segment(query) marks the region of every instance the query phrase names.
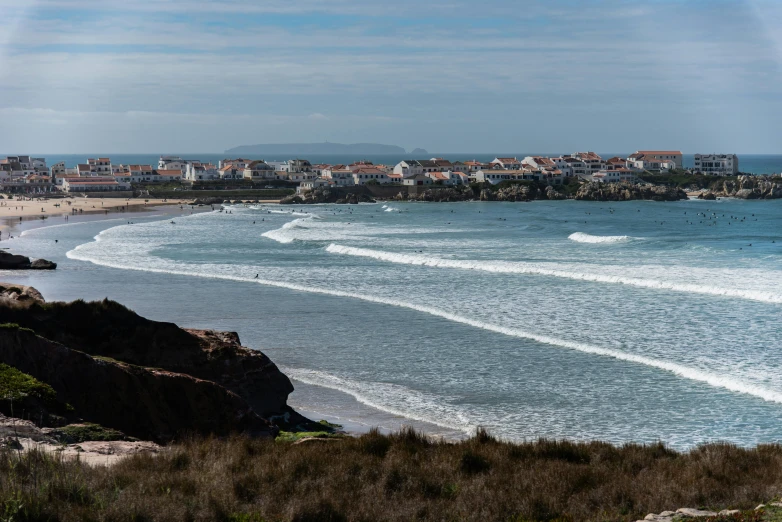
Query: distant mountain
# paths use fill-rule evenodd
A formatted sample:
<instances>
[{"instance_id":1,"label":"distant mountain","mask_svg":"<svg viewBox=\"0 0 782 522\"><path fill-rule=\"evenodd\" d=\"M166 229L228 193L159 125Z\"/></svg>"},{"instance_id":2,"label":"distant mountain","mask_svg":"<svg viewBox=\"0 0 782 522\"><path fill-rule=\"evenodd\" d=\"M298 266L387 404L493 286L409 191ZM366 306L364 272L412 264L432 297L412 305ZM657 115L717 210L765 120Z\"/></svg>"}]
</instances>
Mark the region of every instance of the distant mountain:
<instances>
[{"instance_id":1,"label":"distant mountain","mask_svg":"<svg viewBox=\"0 0 782 522\"><path fill-rule=\"evenodd\" d=\"M425 149L419 148L415 148L410 154L411 156L420 157L429 156L429 154Z\"/></svg>"},{"instance_id":2,"label":"distant mountain","mask_svg":"<svg viewBox=\"0 0 782 522\"><path fill-rule=\"evenodd\" d=\"M350 144L327 143L291 144L265 144L240 146L226 150L224 154L239 156L260 155L292 156L342 154L347 155L392 154L405 154L405 149L397 146L366 143Z\"/></svg>"}]
</instances>

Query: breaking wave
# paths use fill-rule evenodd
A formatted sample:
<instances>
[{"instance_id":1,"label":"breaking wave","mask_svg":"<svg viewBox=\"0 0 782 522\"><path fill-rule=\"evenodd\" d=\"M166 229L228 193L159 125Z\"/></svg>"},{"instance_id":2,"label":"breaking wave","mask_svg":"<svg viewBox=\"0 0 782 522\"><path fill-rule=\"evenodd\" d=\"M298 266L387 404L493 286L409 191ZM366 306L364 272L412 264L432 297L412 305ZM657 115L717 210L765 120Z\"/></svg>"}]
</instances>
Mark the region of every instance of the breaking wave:
<instances>
[{"instance_id":1,"label":"breaking wave","mask_svg":"<svg viewBox=\"0 0 782 522\"><path fill-rule=\"evenodd\" d=\"M388 413L414 420L431 423L441 427L469 434L474 433L476 426L461 409L442 402L441 398L395 384L372 382L362 382L315 370L284 367L280 369L292 379L308 384L336 390L350 395L363 404Z\"/></svg>"},{"instance_id":2,"label":"breaking wave","mask_svg":"<svg viewBox=\"0 0 782 522\"><path fill-rule=\"evenodd\" d=\"M446 259L418 254L407 254L330 244L325 250L330 253L368 258L391 263L453 269L476 270L495 273L539 275L591 282L626 285L636 287L733 298L738 298L775 304L782 304L782 295L763 291L718 287L700 284L631 277L606 273L592 273L550 268L544 265L522 262L487 260L464 260Z\"/></svg>"},{"instance_id":3,"label":"breaking wave","mask_svg":"<svg viewBox=\"0 0 782 522\"><path fill-rule=\"evenodd\" d=\"M579 232L575 232L567 238L573 241L581 243L590 243L595 244L614 243L625 242L634 239L629 236L597 236Z\"/></svg>"},{"instance_id":4,"label":"breaking wave","mask_svg":"<svg viewBox=\"0 0 782 522\"><path fill-rule=\"evenodd\" d=\"M524 339L551 346L609 358L659 369L687 379L730 391L754 396L769 402L782 403L782 392L776 391L728 377L674 363L603 347L536 334L519 328L502 326L463 316L431 306L389 298L275 280L255 279L249 275L236 275L237 267L222 265L186 265L180 269L178 264L148 257L148 252L155 246L149 243L144 247L132 245L133 255L119 255L124 243L108 241L105 247L96 252L88 252L104 241L104 231L97 235L94 242L81 245L65 254L71 259L85 261L104 266L121 269L260 284L302 292L349 298L380 304L405 308L457 323L512 337ZM404 416L418 415L416 412L406 412ZM333 245L331 250L348 248ZM139 253L145 259L138 259ZM154 261L160 265L154 266Z\"/></svg>"}]
</instances>

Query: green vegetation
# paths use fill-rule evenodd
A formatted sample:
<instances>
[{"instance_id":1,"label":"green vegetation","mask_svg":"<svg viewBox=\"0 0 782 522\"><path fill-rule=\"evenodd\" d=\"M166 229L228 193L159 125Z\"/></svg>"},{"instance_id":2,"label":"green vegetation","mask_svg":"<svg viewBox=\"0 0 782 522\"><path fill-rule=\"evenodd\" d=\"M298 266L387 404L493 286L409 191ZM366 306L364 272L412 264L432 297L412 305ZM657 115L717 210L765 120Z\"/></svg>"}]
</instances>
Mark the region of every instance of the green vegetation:
<instances>
[{"instance_id":1,"label":"green vegetation","mask_svg":"<svg viewBox=\"0 0 782 522\"><path fill-rule=\"evenodd\" d=\"M0 364L0 399L18 401L27 397L31 397L39 399L45 403L55 403L57 394L51 386L38 380L31 376L22 372L17 369L6 364ZM0 328L6 328L13 325L0 325Z\"/></svg>"},{"instance_id":2,"label":"green vegetation","mask_svg":"<svg viewBox=\"0 0 782 522\"><path fill-rule=\"evenodd\" d=\"M699 174L687 174L683 171L671 171L673 172L660 174L646 172L637 176L642 180L657 185L662 185L685 189L704 189L709 188L715 183L720 183L724 181L736 181L738 177L725 176L727 177L718 177Z\"/></svg>"},{"instance_id":3,"label":"green vegetation","mask_svg":"<svg viewBox=\"0 0 782 522\"><path fill-rule=\"evenodd\" d=\"M302 439L309 438L319 438L323 439L332 438L340 438L345 436L328 431L304 431L298 432L280 431L275 440L278 442L295 442Z\"/></svg>"},{"instance_id":4,"label":"green vegetation","mask_svg":"<svg viewBox=\"0 0 782 522\"><path fill-rule=\"evenodd\" d=\"M387 521L431 520L446 521L634 521L648 514L684 507L745 510L737 516L712 518L711 521L782 521L782 510L771 506L755 513L754 508L782 492L782 445L764 445L747 450L726 444L704 445L684 454L672 451L660 444L615 446L600 442L580 443L544 440L519 444L502 443L483 431L465 442L449 443L430 439L410 429L386 437L375 431L359 437L346 437L326 443L284 444L238 436L223 440L210 438L187 440L156 456L145 454L130 456L110 468L92 467L41 453L0 452L0 510L6 518L19 521L197 520L238 521Z\"/></svg>"},{"instance_id":5,"label":"green vegetation","mask_svg":"<svg viewBox=\"0 0 782 522\"><path fill-rule=\"evenodd\" d=\"M79 443L87 441L112 441L127 440L127 438L122 432L91 423L74 424L53 430L51 434L57 441L67 444Z\"/></svg>"}]
</instances>

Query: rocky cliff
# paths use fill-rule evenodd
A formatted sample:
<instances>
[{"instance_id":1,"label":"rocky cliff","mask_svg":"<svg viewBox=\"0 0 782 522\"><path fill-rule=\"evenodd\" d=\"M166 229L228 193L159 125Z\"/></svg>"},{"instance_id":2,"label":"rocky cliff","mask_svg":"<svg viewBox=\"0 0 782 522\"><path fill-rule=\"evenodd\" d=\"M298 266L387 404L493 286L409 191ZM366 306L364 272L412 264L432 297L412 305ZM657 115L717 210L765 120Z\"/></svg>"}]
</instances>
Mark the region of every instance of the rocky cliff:
<instances>
[{"instance_id":1,"label":"rocky cliff","mask_svg":"<svg viewBox=\"0 0 782 522\"><path fill-rule=\"evenodd\" d=\"M709 190L698 196L702 199L714 199L717 197L733 197L743 199L775 199L782 198L782 178L777 177L775 178L764 176L739 176L737 180L725 179L727 180L719 180L712 185Z\"/></svg>"},{"instance_id":2,"label":"rocky cliff","mask_svg":"<svg viewBox=\"0 0 782 522\"><path fill-rule=\"evenodd\" d=\"M296 194L288 196L280 200L280 204L315 204L326 203L345 204L372 203L376 201L374 199L365 194L348 193L327 187L319 187L312 190L303 192L302 194Z\"/></svg>"},{"instance_id":3,"label":"rocky cliff","mask_svg":"<svg viewBox=\"0 0 782 522\"><path fill-rule=\"evenodd\" d=\"M48 384L73 407L76 415L95 423L118 429L134 437L163 442L192 433L225 435L234 432L246 432L256 435L274 436L277 430L271 423L259 415L240 397L215 383L168 371L137 366L110 359L94 357L39 336L30 330L13 326L0 327L0 358L3 362Z\"/></svg>"},{"instance_id":4,"label":"rocky cliff","mask_svg":"<svg viewBox=\"0 0 782 522\"><path fill-rule=\"evenodd\" d=\"M14 327L2 331L0 360L56 388L85 420L116 428L134 436L162 441L189 432L222 434L238 430L271 435L280 425L289 430L304 429L313 424L287 406L287 397L294 390L291 382L265 354L242 346L236 333L207 330L187 330L170 323L151 321L112 301L59 303L46 303L34 288L0 283L0 318Z\"/></svg>"},{"instance_id":5,"label":"rocky cliff","mask_svg":"<svg viewBox=\"0 0 782 522\"><path fill-rule=\"evenodd\" d=\"M625 182L613 183L597 183L593 182L584 184L580 187L575 196L576 200L597 201L618 201L641 200L664 201L675 201L687 199L687 195L682 189L662 186L646 185L638 185Z\"/></svg>"},{"instance_id":6,"label":"rocky cliff","mask_svg":"<svg viewBox=\"0 0 782 522\"><path fill-rule=\"evenodd\" d=\"M474 192L470 187L460 186L452 187L428 189L414 194L404 191L400 191L393 199L399 201L445 202L451 202L470 201L476 199Z\"/></svg>"}]
</instances>

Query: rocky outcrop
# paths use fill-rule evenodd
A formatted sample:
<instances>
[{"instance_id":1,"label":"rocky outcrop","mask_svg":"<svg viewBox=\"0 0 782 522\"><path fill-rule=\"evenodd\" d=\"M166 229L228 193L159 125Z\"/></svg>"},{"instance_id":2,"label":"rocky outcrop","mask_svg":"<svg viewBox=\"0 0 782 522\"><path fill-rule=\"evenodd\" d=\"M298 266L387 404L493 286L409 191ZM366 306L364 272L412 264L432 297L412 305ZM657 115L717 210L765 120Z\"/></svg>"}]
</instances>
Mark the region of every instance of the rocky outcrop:
<instances>
[{"instance_id":1,"label":"rocky outcrop","mask_svg":"<svg viewBox=\"0 0 782 522\"><path fill-rule=\"evenodd\" d=\"M475 200L475 195L472 189L466 186L455 186L457 187L435 188L427 189L417 193L400 192L393 199L399 201L439 202L457 202Z\"/></svg>"},{"instance_id":2,"label":"rocky outcrop","mask_svg":"<svg viewBox=\"0 0 782 522\"><path fill-rule=\"evenodd\" d=\"M743 199L777 199L782 198L782 178L778 177L774 178L766 176L739 176L735 181L731 179L719 180L715 182L709 190L699 195L699 199L715 199L718 197L733 197Z\"/></svg>"},{"instance_id":3,"label":"rocky outcrop","mask_svg":"<svg viewBox=\"0 0 782 522\"><path fill-rule=\"evenodd\" d=\"M327 203L344 204L375 203L374 199L364 193L345 192L327 187L319 187L312 190L302 192L301 194L296 194L288 196L280 200L280 204L318 204Z\"/></svg>"},{"instance_id":4,"label":"rocky outcrop","mask_svg":"<svg viewBox=\"0 0 782 522\"><path fill-rule=\"evenodd\" d=\"M44 303L45 301L42 295L35 288L27 286L0 282L0 307L5 306L12 306L36 303Z\"/></svg>"},{"instance_id":5,"label":"rocky outcrop","mask_svg":"<svg viewBox=\"0 0 782 522\"><path fill-rule=\"evenodd\" d=\"M172 323L157 322L142 317L116 302L105 300L100 302L42 303L30 302L24 308L14 307L0 310L4 320L31 329L46 338L93 356L107 357L137 366L158 368L171 372L184 374L216 383L241 397L259 414L266 417L288 413L287 397L294 390L291 382L264 353L241 346L237 333L202 330L185 330Z\"/></svg>"},{"instance_id":6,"label":"rocky outcrop","mask_svg":"<svg viewBox=\"0 0 782 522\"><path fill-rule=\"evenodd\" d=\"M582 185L577 192L575 196L576 200L597 201L620 201L641 200L664 201L675 201L687 199L687 195L682 189L670 187L649 185L638 185L626 182L612 183L604 183L590 182Z\"/></svg>"},{"instance_id":7,"label":"rocky outcrop","mask_svg":"<svg viewBox=\"0 0 782 522\"><path fill-rule=\"evenodd\" d=\"M725 509L718 512L707 510L692 508L681 508L675 511L664 511L658 514L652 513L648 514L644 519L635 522L680 522L689 520L696 521L703 518L711 519L716 517L720 520L745 520L740 510L732 509ZM762 504L755 508L754 512L761 512L768 509L773 509L776 513L776 508L782 507L782 503L776 502L772 502L766 505ZM760 518L746 518L746 520L760 520ZM752 517L756 516L753 513ZM766 521L766 518L761 519Z\"/></svg>"},{"instance_id":8,"label":"rocky outcrop","mask_svg":"<svg viewBox=\"0 0 782 522\"><path fill-rule=\"evenodd\" d=\"M47 270L56 269L56 263L42 259L32 260L25 256L11 254L7 252L0 252L0 269L11 270Z\"/></svg>"},{"instance_id":9,"label":"rocky outcrop","mask_svg":"<svg viewBox=\"0 0 782 522\"><path fill-rule=\"evenodd\" d=\"M107 358L95 357L44 338L27 329L7 326L0 328L0 360L49 385L56 391L59 398L71 405L80 417L91 422L114 428L135 437L160 442L165 442L191 433L225 435L236 432L245 432L259 436L275 436L278 429L256 413L249 404L236 394L215 383L180 373L138 366Z\"/></svg>"}]
</instances>

